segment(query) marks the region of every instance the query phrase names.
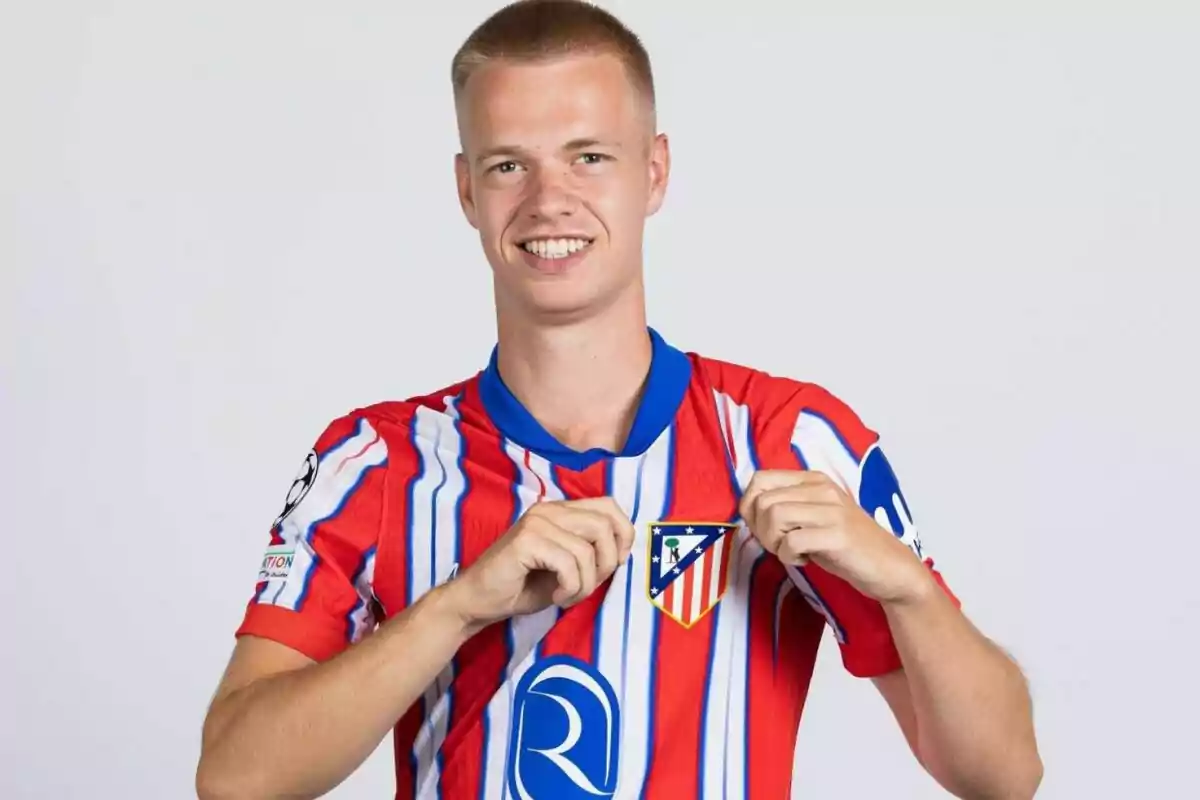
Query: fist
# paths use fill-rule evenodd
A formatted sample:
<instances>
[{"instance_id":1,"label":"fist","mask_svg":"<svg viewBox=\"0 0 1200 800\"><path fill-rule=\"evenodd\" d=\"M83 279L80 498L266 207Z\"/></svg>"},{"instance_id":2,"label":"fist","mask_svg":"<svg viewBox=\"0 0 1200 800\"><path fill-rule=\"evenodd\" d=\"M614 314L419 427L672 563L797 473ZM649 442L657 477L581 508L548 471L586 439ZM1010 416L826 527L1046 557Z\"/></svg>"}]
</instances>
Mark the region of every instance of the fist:
<instances>
[{"instance_id":1,"label":"fist","mask_svg":"<svg viewBox=\"0 0 1200 800\"><path fill-rule=\"evenodd\" d=\"M905 600L926 589L931 577L913 551L889 531L883 528L840 486L824 473L816 471L760 471L753 476L741 501L739 512L752 533L766 550L774 554L785 564L801 566L811 561L827 571L845 580L863 594L881 602Z\"/></svg>"},{"instance_id":2,"label":"fist","mask_svg":"<svg viewBox=\"0 0 1200 800\"><path fill-rule=\"evenodd\" d=\"M613 499L605 498L541 502L534 505L472 565L457 576L448 587L453 596L455 607L469 627L478 629L496 621L514 616L534 613L552 605L567 608L585 599L625 561L633 545L634 527Z\"/></svg>"}]
</instances>

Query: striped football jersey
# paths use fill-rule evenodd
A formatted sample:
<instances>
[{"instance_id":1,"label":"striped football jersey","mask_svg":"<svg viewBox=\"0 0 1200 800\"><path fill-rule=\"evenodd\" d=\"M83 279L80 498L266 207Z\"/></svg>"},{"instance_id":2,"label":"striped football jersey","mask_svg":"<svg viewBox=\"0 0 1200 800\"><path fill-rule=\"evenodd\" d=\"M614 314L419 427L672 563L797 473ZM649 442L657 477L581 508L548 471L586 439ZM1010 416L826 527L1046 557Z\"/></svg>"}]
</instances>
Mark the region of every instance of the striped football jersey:
<instances>
[{"instance_id":1,"label":"striped football jersey","mask_svg":"<svg viewBox=\"0 0 1200 800\"><path fill-rule=\"evenodd\" d=\"M845 668L855 676L878 676L901 665L881 606L814 564L788 568L761 548L737 516L739 497L757 469L820 470L831 476L881 524L915 550L946 589L924 547L878 437L849 407L823 388L677 350L652 331L652 366L628 441L621 452L569 450L553 438L504 386L493 358L479 375L431 395L357 409L328 425L304 463L272 528L257 584L237 634L271 638L319 660L331 659L472 563L533 504L549 500L611 495L635 524L636 541L628 560L588 598L565 612L555 607L493 624L469 640L395 727L396 797L486 800L571 800L575 798L788 798L796 738L822 633L830 628Z\"/></svg>"}]
</instances>

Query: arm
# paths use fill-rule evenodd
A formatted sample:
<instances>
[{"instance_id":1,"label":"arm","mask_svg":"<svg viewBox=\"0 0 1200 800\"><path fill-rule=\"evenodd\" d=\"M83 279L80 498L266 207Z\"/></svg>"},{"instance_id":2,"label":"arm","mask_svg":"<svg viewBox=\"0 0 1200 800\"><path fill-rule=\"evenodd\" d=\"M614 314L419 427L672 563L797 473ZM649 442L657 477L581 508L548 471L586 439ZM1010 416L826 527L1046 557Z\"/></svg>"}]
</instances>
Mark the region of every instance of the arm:
<instances>
[{"instance_id":1,"label":"arm","mask_svg":"<svg viewBox=\"0 0 1200 800\"><path fill-rule=\"evenodd\" d=\"M289 491L286 507L272 527L270 544L230 662L205 721L195 783L200 800L314 798L328 792L356 769L448 664L466 640L491 622L544 608L552 602L566 605L588 595L628 555L633 529L612 501L545 502L527 511L511 530L454 579L430 590L377 626L376 565L383 548L380 570L404 569L403 542L386 535L383 522L390 468L386 442L365 419L338 419L321 437ZM400 463L392 480L403 480L408 468Z\"/></svg>"},{"instance_id":2,"label":"arm","mask_svg":"<svg viewBox=\"0 0 1200 800\"><path fill-rule=\"evenodd\" d=\"M1035 742L1029 697L1024 680L1014 664L969 623L929 565L921 561L903 539L884 529L826 474L816 472L760 471L753 478L742 501L743 516L765 548L779 557L797 582L818 587L826 616L837 624L844 660L854 674L873 677L889 703L914 753L934 778L959 797L1004 800L1032 797L1041 779L1042 767Z\"/></svg>"},{"instance_id":3,"label":"arm","mask_svg":"<svg viewBox=\"0 0 1200 800\"><path fill-rule=\"evenodd\" d=\"M796 396L794 413L775 415L780 429L792 419L791 428L760 431L764 469L755 475L742 498L741 513L765 549L779 557L806 600L827 619L838 641L844 665L855 676L872 678L892 709L913 752L928 771L945 788L963 798L1028 798L1037 790L1043 772L1033 730L1030 698L1023 676L1011 660L972 626L925 552L897 478L879 444L879 435L866 427L849 407L822 389L810 389Z\"/></svg>"},{"instance_id":4,"label":"arm","mask_svg":"<svg viewBox=\"0 0 1200 800\"><path fill-rule=\"evenodd\" d=\"M874 682L889 705L918 759L935 779L949 791L962 798L1033 798L1042 778L1043 766L1038 752L1027 685L1016 663L974 627L933 579L916 581L911 596L882 604L903 668L874 678Z\"/></svg>"},{"instance_id":5,"label":"arm","mask_svg":"<svg viewBox=\"0 0 1200 800\"><path fill-rule=\"evenodd\" d=\"M341 781L363 761L455 652L458 635L435 595L406 609L396 607L390 620L377 628L373 579L391 462L386 439L375 426L382 423L352 414L333 421L319 437L289 489L284 508L274 522L254 593L237 632L238 642L205 719L196 782L199 798L303 798L320 796Z\"/></svg>"},{"instance_id":6,"label":"arm","mask_svg":"<svg viewBox=\"0 0 1200 800\"><path fill-rule=\"evenodd\" d=\"M363 762L454 655L469 633L460 616L448 606L442 589L436 589L357 644L325 662L316 662L283 644L249 635L240 639L205 721L201 756L196 779L200 800L235 798L316 798L332 789Z\"/></svg>"}]
</instances>

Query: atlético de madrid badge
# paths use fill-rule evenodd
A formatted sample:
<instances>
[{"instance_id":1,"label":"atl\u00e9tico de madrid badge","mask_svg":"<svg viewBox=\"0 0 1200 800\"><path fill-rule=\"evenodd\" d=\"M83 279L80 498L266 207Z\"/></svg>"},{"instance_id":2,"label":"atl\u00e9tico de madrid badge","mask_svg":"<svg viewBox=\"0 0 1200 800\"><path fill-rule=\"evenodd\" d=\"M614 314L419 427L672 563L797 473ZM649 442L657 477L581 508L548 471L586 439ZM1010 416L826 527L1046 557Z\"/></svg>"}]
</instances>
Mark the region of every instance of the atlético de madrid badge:
<instances>
[{"instance_id":1,"label":"atl\u00e9tico de madrid badge","mask_svg":"<svg viewBox=\"0 0 1200 800\"><path fill-rule=\"evenodd\" d=\"M738 526L727 523L705 522L655 522L650 525L648 564L648 597L659 610L686 627L691 627L715 607L725 592L728 581L729 562Z\"/></svg>"}]
</instances>

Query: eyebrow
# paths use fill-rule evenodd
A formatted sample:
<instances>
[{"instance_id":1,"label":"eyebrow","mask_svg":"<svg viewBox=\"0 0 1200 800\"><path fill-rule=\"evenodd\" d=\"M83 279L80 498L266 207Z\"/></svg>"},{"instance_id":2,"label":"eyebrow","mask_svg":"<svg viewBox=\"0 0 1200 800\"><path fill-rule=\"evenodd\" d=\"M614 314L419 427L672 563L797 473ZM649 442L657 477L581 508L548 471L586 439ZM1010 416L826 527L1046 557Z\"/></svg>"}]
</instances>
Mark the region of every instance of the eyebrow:
<instances>
[{"instance_id":1,"label":"eyebrow","mask_svg":"<svg viewBox=\"0 0 1200 800\"><path fill-rule=\"evenodd\" d=\"M568 152L575 152L599 147L619 150L622 146L616 141L607 141L591 137L571 139L561 149ZM528 149L515 145L500 145L483 150L475 159L477 164L499 156L519 156L526 153Z\"/></svg>"}]
</instances>

